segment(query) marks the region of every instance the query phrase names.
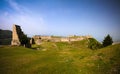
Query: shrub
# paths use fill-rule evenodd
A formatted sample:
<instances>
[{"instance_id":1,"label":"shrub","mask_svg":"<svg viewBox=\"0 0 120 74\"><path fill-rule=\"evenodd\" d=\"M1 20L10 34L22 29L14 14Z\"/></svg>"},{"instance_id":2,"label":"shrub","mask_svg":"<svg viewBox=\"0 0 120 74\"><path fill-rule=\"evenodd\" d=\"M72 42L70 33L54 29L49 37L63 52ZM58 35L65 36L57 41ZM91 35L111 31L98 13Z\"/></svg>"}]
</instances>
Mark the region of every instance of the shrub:
<instances>
[{"instance_id":1,"label":"shrub","mask_svg":"<svg viewBox=\"0 0 120 74\"><path fill-rule=\"evenodd\" d=\"M93 49L98 49L103 47L102 44L95 39L93 38L89 38L88 41L89 39L88 44L88 48Z\"/></svg>"}]
</instances>

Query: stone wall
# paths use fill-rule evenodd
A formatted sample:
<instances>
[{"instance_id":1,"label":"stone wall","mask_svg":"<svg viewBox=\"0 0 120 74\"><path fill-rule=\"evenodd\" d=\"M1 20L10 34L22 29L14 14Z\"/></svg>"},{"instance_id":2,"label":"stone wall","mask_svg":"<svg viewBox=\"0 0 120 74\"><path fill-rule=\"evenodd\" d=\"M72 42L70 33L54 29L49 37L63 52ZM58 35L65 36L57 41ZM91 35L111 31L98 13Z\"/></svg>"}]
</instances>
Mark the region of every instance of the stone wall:
<instances>
[{"instance_id":1,"label":"stone wall","mask_svg":"<svg viewBox=\"0 0 120 74\"><path fill-rule=\"evenodd\" d=\"M93 37L89 35L85 36L77 36L75 35L66 37L56 36L38 36L40 35L36 36L32 36L34 37L29 41L31 42L28 42L29 40L25 34L24 36L24 33L22 31L20 26L14 24L13 27L12 38L11 45L18 45L16 46L24 45L33 44L33 42L38 45L39 45L44 41L58 42L67 42L74 41L78 41L89 38L91 38ZM27 43L26 41L27 39Z\"/></svg>"},{"instance_id":2,"label":"stone wall","mask_svg":"<svg viewBox=\"0 0 120 74\"><path fill-rule=\"evenodd\" d=\"M34 39L35 44L40 45L41 43L41 36L35 36L31 39Z\"/></svg>"},{"instance_id":3,"label":"stone wall","mask_svg":"<svg viewBox=\"0 0 120 74\"><path fill-rule=\"evenodd\" d=\"M12 38L11 45L13 45L20 46L21 44L21 40L20 40L24 34L23 33L20 26L14 24L13 27L12 34Z\"/></svg>"},{"instance_id":4,"label":"stone wall","mask_svg":"<svg viewBox=\"0 0 120 74\"><path fill-rule=\"evenodd\" d=\"M80 41L84 39L91 38L93 37L89 35L85 36L77 36L63 37L59 37L55 36L57 37L53 36L55 37L49 36L33 36L33 38L35 42L35 44L39 45L43 42L41 41L45 41L58 42L65 42L76 41Z\"/></svg>"}]
</instances>

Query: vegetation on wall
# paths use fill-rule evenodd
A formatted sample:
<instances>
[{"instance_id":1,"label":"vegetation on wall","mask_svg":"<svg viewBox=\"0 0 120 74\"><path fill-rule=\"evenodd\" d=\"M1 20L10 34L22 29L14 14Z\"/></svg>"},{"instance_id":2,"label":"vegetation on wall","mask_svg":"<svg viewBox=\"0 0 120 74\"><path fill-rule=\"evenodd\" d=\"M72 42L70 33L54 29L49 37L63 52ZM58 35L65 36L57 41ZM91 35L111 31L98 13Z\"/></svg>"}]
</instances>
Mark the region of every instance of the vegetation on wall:
<instances>
[{"instance_id":1,"label":"vegetation on wall","mask_svg":"<svg viewBox=\"0 0 120 74\"><path fill-rule=\"evenodd\" d=\"M32 38L26 37L28 36L23 34L20 40L22 41L20 41L22 46L23 45L26 47L30 48L31 47L30 40Z\"/></svg>"}]
</instances>

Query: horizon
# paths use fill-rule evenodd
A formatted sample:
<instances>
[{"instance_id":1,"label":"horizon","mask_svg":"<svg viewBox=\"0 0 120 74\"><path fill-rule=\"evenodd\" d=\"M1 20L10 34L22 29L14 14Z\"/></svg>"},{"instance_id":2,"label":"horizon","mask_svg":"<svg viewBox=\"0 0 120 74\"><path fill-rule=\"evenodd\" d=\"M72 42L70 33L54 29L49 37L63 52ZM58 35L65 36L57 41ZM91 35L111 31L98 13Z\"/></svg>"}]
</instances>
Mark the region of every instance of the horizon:
<instances>
[{"instance_id":1,"label":"horizon","mask_svg":"<svg viewBox=\"0 0 120 74\"><path fill-rule=\"evenodd\" d=\"M0 29L7 30L12 30L13 23L18 25L21 26L22 31L26 34L31 37L35 35L47 35L64 36L75 35L79 36L91 35L95 38L101 42L104 38L106 35L110 34L110 35L113 39L113 41L120 41L120 36L119 32L120 26L120 8L119 10L120 5L120 1L118 0L35 0L37 1L31 0L0 0L0 24Z\"/></svg>"}]
</instances>

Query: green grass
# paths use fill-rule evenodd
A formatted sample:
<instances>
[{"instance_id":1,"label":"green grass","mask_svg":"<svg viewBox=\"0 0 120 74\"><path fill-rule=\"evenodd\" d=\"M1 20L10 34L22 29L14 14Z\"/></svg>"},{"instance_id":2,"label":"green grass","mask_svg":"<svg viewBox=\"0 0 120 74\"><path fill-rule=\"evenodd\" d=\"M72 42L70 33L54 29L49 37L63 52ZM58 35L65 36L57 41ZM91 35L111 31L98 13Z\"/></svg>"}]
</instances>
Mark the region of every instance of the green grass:
<instances>
[{"instance_id":1,"label":"green grass","mask_svg":"<svg viewBox=\"0 0 120 74\"><path fill-rule=\"evenodd\" d=\"M4 46L0 47L0 74L119 74L120 68L120 44L118 44L110 46L100 49L96 50L92 50L86 47L87 43L84 39L83 41L71 42L72 43L60 42L55 42L57 43L51 42L43 42L40 46L36 45L31 46L35 49L31 49L22 47L18 47ZM37 48L39 48L39 50L34 50Z\"/></svg>"}]
</instances>

